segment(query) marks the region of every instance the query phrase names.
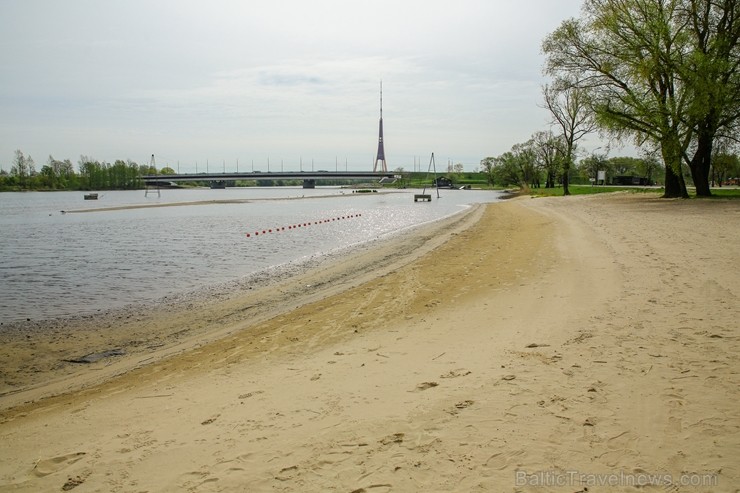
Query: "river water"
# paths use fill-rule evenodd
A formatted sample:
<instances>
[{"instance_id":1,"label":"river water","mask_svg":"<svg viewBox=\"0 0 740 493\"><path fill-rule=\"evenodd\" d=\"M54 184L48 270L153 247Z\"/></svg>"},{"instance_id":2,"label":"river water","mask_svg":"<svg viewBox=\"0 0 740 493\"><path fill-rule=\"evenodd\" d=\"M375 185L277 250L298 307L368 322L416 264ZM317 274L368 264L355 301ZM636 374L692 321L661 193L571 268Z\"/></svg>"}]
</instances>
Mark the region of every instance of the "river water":
<instances>
[{"instance_id":1,"label":"river water","mask_svg":"<svg viewBox=\"0 0 740 493\"><path fill-rule=\"evenodd\" d=\"M0 323L84 315L236 282L253 275L268 275L273 270L390 235L402 233L412 227L447 217L473 204L501 200L501 192L445 190L430 203L413 203L414 190L355 194L349 189L276 187L272 188L187 189L163 190L160 197L140 190L103 192L97 201L84 201L82 192L0 193ZM181 204L173 207L140 207Z\"/></svg>"}]
</instances>

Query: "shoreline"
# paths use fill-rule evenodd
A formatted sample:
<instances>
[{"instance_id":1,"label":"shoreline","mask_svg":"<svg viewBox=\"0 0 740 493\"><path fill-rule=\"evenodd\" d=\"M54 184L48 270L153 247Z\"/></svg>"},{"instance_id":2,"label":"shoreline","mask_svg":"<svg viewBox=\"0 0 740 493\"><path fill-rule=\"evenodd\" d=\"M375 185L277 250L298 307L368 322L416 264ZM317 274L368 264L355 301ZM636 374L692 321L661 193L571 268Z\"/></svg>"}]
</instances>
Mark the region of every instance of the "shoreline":
<instances>
[{"instance_id":1,"label":"shoreline","mask_svg":"<svg viewBox=\"0 0 740 493\"><path fill-rule=\"evenodd\" d=\"M366 281L373 276L410 262L444 242L451 236L471 226L482 213L483 205L478 204L440 220L422 224L369 241L310 258L298 263L293 262L255 273L241 280L190 292L145 304L137 304L98 313L56 319L7 323L0 333L0 413L20 405L34 404L37 400L94 385L114 376L221 338L325 296L337 293ZM90 365L73 362L87 355L94 355L114 350L113 356Z\"/></svg>"},{"instance_id":2,"label":"shoreline","mask_svg":"<svg viewBox=\"0 0 740 493\"><path fill-rule=\"evenodd\" d=\"M17 207L8 204L6 222L9 236L4 243L12 261L7 267L8 282L4 290L6 303L1 303L0 331L19 323L76 317L124 307L134 303L151 303L166 297L171 299L209 285L224 285L259 273L273 265L283 265L360 241L371 241L391 230L459 211L467 201L497 200L500 194L492 193L451 197L434 208L415 208L411 217L401 213L392 223L372 215L342 226L343 231L334 239L335 226L325 227L322 235L287 235L295 221L307 223L328 223L334 213L347 208L357 212L352 217L400 203L405 210L404 198L410 195L393 193L357 201L343 199L341 194L315 201L268 200L251 204L189 206L187 199L230 197L216 193L173 196L161 200L178 201L173 209L153 209L166 212L141 215L144 211L106 212L99 214L50 217L47 211L73 208L74 198L64 197L54 203L37 199L19 200ZM267 237L277 246L287 239L286 248L275 248L261 239L257 244L256 233L272 228L279 231L281 225L285 231L285 238ZM110 199L110 205L139 202L137 194L124 194ZM189 230L188 216L201 225L198 230ZM285 211L273 212L270 204L286 204ZM310 212L330 211L330 217L322 218ZM56 252L56 243L65 241L64 253ZM220 225L215 218L228 213L228 220ZM253 201L237 191L233 198ZM279 190L267 190L266 195L287 193ZM316 191L323 198L328 191Z\"/></svg>"},{"instance_id":3,"label":"shoreline","mask_svg":"<svg viewBox=\"0 0 740 493\"><path fill-rule=\"evenodd\" d=\"M375 271L376 263L396 254L395 249L374 252L357 278L351 258L331 272L317 272L315 282L332 285L304 303L242 330L244 319L223 319L224 337L127 371L103 383L0 413L0 490L49 491L79 485L92 491L472 491L583 491L591 477L622 477L610 491L656 492L679 488L678 483L628 484L634 478L687 478L681 489L732 493L740 480L740 412L736 405L740 380L739 278L733 268L740 258L740 205L735 201L675 201L624 194L549 199L522 197L478 208L468 227L423 239L409 234L409 262ZM283 292L289 300L306 285ZM536 483L567 477L569 483ZM245 305L231 305L234 314Z\"/></svg>"}]
</instances>

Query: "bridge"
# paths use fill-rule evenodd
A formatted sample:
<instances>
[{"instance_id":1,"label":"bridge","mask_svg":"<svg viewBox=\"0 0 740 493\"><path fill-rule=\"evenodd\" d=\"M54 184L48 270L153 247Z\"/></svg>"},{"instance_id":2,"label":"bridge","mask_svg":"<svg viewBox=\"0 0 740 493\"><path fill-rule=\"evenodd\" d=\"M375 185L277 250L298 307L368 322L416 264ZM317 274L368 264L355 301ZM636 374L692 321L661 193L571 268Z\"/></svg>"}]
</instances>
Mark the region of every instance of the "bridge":
<instances>
[{"instance_id":1,"label":"bridge","mask_svg":"<svg viewBox=\"0 0 740 493\"><path fill-rule=\"evenodd\" d=\"M226 181L243 180L250 180L261 181L287 179L298 179L303 180L303 188L314 188L316 180L329 179L376 180L380 183L392 182L400 178L398 174L390 172L323 171L262 172L235 172L183 174L151 175L145 175L141 177L147 186L154 187L162 186L172 182L195 181L212 181L212 186L224 188Z\"/></svg>"}]
</instances>

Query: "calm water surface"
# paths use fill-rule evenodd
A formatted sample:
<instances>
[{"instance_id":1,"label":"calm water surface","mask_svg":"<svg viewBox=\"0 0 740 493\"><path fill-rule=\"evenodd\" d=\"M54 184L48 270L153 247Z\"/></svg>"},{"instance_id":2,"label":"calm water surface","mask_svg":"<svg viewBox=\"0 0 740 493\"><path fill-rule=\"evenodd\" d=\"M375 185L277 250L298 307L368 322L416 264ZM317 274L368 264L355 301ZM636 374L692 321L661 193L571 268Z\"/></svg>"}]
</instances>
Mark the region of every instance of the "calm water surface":
<instances>
[{"instance_id":1,"label":"calm water surface","mask_svg":"<svg viewBox=\"0 0 740 493\"><path fill-rule=\"evenodd\" d=\"M144 195L144 191L116 191L102 193L98 201L84 201L82 192L56 192L0 193L0 322L45 319L83 314L149 301L231 282L290 263L299 263L307 259L393 234L398 234L411 227L451 215L474 203L497 201L502 197L496 192L450 190L440 192L441 198L430 203L413 203L413 191L353 195L350 190L327 188L308 190L300 188L274 188L258 188L163 190L161 197ZM243 203L218 203L149 208L61 213L65 211L123 206L220 200L249 200ZM305 223L318 223L296 229L292 226ZM273 233L260 233L273 228Z\"/></svg>"}]
</instances>

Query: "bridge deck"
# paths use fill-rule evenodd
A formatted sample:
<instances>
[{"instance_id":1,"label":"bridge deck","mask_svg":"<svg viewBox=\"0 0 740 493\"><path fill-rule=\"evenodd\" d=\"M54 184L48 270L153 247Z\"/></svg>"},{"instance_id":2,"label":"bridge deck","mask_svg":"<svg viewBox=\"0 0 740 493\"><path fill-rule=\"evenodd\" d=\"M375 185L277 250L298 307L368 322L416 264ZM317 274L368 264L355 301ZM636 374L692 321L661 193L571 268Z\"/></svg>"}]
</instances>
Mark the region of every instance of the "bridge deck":
<instances>
[{"instance_id":1,"label":"bridge deck","mask_svg":"<svg viewBox=\"0 0 740 493\"><path fill-rule=\"evenodd\" d=\"M301 179L306 180L331 179L367 179L400 178L400 176L391 172L354 172L350 171L338 172L323 171L299 172L293 172L243 172L231 173L227 172L221 173L175 174L169 175L146 175L142 176L143 180L148 182L197 181L249 180Z\"/></svg>"}]
</instances>

